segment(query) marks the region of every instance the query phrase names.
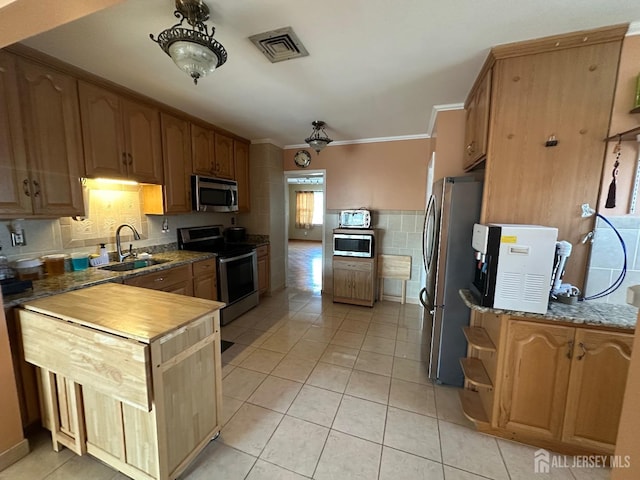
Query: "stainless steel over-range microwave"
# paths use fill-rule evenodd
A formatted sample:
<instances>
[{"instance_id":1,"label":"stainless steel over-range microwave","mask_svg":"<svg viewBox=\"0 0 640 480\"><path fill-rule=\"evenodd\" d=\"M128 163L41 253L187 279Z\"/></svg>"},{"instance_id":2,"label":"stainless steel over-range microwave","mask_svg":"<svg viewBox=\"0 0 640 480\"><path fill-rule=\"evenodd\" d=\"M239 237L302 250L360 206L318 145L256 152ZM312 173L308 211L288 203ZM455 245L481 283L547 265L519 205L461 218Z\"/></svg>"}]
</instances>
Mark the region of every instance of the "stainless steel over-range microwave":
<instances>
[{"instance_id":1,"label":"stainless steel over-range microwave","mask_svg":"<svg viewBox=\"0 0 640 480\"><path fill-rule=\"evenodd\" d=\"M209 212L233 212L238 211L238 197L237 182L233 180L205 177L197 175L191 175L192 209L196 211Z\"/></svg>"}]
</instances>

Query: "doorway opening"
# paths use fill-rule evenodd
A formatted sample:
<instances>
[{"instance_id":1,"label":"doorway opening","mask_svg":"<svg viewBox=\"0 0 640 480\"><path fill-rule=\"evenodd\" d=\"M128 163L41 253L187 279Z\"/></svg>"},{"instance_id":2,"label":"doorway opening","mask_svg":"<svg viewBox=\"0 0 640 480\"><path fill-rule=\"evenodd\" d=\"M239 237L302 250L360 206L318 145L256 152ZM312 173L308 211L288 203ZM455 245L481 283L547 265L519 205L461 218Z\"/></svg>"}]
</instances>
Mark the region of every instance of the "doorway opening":
<instances>
[{"instance_id":1,"label":"doorway opening","mask_svg":"<svg viewBox=\"0 0 640 480\"><path fill-rule=\"evenodd\" d=\"M294 171L285 171L285 232L286 286L320 295L323 288L323 272L325 240L325 218L326 210L325 187L325 170L311 170L306 172Z\"/></svg>"}]
</instances>

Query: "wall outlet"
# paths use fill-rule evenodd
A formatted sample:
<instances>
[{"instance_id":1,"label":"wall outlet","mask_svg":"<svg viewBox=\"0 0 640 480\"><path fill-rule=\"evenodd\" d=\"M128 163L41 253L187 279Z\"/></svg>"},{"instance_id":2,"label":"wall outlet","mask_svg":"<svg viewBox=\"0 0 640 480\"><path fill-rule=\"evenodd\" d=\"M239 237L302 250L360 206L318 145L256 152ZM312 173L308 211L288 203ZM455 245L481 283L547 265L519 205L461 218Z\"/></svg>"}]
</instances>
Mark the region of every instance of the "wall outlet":
<instances>
[{"instance_id":1,"label":"wall outlet","mask_svg":"<svg viewBox=\"0 0 640 480\"><path fill-rule=\"evenodd\" d=\"M26 240L23 229L19 229L11 232L11 242L12 246L16 247L17 246L25 246L26 244Z\"/></svg>"}]
</instances>

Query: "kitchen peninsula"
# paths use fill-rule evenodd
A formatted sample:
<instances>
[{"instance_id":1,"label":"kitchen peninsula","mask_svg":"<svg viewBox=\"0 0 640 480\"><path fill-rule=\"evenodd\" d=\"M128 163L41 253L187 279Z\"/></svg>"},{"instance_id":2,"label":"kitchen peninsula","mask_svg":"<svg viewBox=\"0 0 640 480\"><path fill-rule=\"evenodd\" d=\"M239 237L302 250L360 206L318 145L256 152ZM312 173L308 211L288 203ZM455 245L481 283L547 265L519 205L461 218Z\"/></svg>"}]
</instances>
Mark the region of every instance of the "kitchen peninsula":
<instances>
[{"instance_id":1,"label":"kitchen peninsula","mask_svg":"<svg viewBox=\"0 0 640 480\"><path fill-rule=\"evenodd\" d=\"M459 393L464 414L472 420L480 431L567 454L613 454L626 384L638 309L629 306L587 302L570 305L552 302L546 315L496 309L480 306L469 290L461 290L460 295L472 312L470 326L464 329L468 344L467 358L461 359L465 378L465 389Z\"/></svg>"},{"instance_id":2,"label":"kitchen peninsula","mask_svg":"<svg viewBox=\"0 0 640 480\"><path fill-rule=\"evenodd\" d=\"M25 360L39 367L43 424L51 431L54 450L64 445L79 455L88 453L135 479L175 479L221 429L221 371L219 310L224 303L124 285L108 283L27 302L18 313Z\"/></svg>"}]
</instances>

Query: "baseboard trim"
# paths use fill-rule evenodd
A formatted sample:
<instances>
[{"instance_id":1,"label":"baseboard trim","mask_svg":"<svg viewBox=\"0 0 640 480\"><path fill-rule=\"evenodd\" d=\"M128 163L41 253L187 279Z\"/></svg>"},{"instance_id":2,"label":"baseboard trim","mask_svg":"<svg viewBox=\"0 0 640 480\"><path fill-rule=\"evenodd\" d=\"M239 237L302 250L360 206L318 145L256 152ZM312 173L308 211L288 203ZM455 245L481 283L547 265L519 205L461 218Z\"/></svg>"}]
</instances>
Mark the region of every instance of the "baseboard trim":
<instances>
[{"instance_id":1,"label":"baseboard trim","mask_svg":"<svg viewBox=\"0 0 640 480\"><path fill-rule=\"evenodd\" d=\"M29 452L29 444L27 439L24 439L12 447L5 451L0 453L0 471L5 469L22 458L26 456Z\"/></svg>"}]
</instances>

